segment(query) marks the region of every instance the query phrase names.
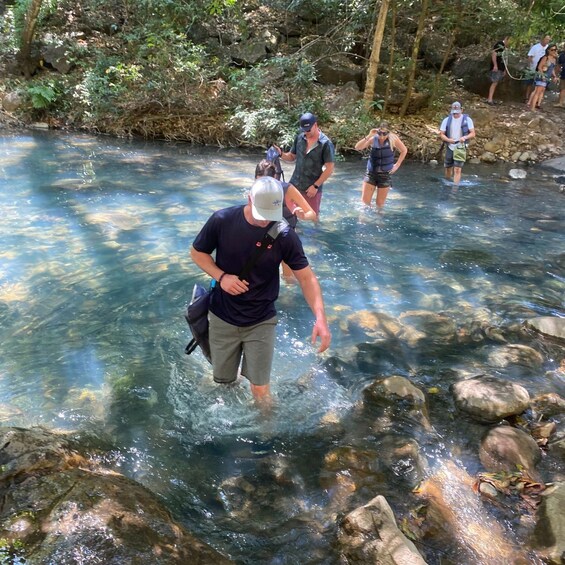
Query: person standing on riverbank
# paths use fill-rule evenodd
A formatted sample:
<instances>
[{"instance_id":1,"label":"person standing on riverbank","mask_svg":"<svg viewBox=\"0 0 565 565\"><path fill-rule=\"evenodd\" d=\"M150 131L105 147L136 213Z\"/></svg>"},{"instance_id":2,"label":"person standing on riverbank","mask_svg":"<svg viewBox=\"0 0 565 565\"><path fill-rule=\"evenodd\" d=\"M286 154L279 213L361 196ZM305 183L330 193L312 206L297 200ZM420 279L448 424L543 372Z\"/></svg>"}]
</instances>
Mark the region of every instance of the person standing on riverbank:
<instances>
[{"instance_id":1,"label":"person standing on riverbank","mask_svg":"<svg viewBox=\"0 0 565 565\"><path fill-rule=\"evenodd\" d=\"M320 285L308 262L296 232L286 225L272 243L266 247L255 266L244 281L239 277L254 250L263 240L269 228L283 217L283 188L275 178L263 177L254 182L246 205L227 208L216 212L210 217L194 241L190 253L195 264L217 282L211 295L209 310L209 336L214 382L228 384L236 381L241 361L241 374L250 381L252 393L257 403L266 408L270 403L270 376L275 344L276 311L275 304L278 297L280 285L279 269L281 261L286 261L300 285L303 294L315 317L312 333L312 344L320 337L319 353L325 351L330 346L331 336L326 317Z\"/></svg>"},{"instance_id":2,"label":"person standing on riverbank","mask_svg":"<svg viewBox=\"0 0 565 565\"><path fill-rule=\"evenodd\" d=\"M495 44L491 53L490 74L491 85L490 86L487 100L487 104L491 105L495 104L493 99L494 94L499 83L503 81L506 74L506 66L504 58L504 52L509 39L509 37L507 36Z\"/></svg>"},{"instance_id":3,"label":"person standing on riverbank","mask_svg":"<svg viewBox=\"0 0 565 565\"><path fill-rule=\"evenodd\" d=\"M530 97L528 104L530 110L537 111L540 107L546 88L550 82L558 80L556 73L557 55L557 46L554 44L549 44L546 50L546 54L539 60L534 84L535 88Z\"/></svg>"},{"instance_id":4,"label":"person standing on riverbank","mask_svg":"<svg viewBox=\"0 0 565 565\"><path fill-rule=\"evenodd\" d=\"M371 129L368 135L359 140L355 146L356 150L361 151L371 146L371 152L368 159L366 175L363 180L362 189L362 202L369 207L376 187L377 191L376 201L377 211L382 211L389 191L391 187L391 176L399 169L407 154L407 148L397 135L391 132L387 121L382 121L377 128ZM399 152L399 156L396 162L394 161L395 151Z\"/></svg>"},{"instance_id":5,"label":"person standing on riverbank","mask_svg":"<svg viewBox=\"0 0 565 565\"><path fill-rule=\"evenodd\" d=\"M290 151L284 152L277 147L283 160L289 162L295 162L295 168L289 184L298 189L304 196L316 214L319 216L322 196L323 184L334 173L335 150L332 142L321 130L318 125L316 116L309 112L302 115L299 120L300 133L296 136Z\"/></svg>"},{"instance_id":6,"label":"person standing on riverbank","mask_svg":"<svg viewBox=\"0 0 565 565\"><path fill-rule=\"evenodd\" d=\"M529 104L530 97L535 87L534 83L535 81L535 74L539 60L545 55L547 45L550 43L551 39L550 35L544 35L542 39L531 47L528 53L528 69L531 75L532 76L525 81L527 85L525 99L526 104Z\"/></svg>"},{"instance_id":7,"label":"person standing on riverbank","mask_svg":"<svg viewBox=\"0 0 565 565\"><path fill-rule=\"evenodd\" d=\"M461 181L462 168L466 160L466 149L468 141L476 136L473 121L467 114L463 114L460 102L454 102L451 106L451 110L450 115L444 118L440 127L440 137L446 145L444 166L445 168L445 178L452 179L456 185Z\"/></svg>"}]
</instances>

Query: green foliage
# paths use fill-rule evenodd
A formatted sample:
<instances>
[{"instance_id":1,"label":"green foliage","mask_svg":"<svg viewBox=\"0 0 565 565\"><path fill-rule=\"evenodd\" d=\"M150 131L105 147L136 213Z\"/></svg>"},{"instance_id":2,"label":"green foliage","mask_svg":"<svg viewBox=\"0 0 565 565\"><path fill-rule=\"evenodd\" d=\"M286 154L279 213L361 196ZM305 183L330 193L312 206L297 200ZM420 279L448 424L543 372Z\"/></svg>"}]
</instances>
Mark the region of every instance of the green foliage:
<instances>
[{"instance_id":1,"label":"green foliage","mask_svg":"<svg viewBox=\"0 0 565 565\"><path fill-rule=\"evenodd\" d=\"M518 24L516 27L520 37L527 45L536 42L542 37L548 33L554 41L562 42L565 34L565 0L548 0L545 2L536 2L528 18L518 18Z\"/></svg>"},{"instance_id":2,"label":"green foliage","mask_svg":"<svg viewBox=\"0 0 565 565\"><path fill-rule=\"evenodd\" d=\"M29 86L27 89L27 93L31 100L32 108L42 110L47 109L54 103L57 98L57 92L53 84L44 83L46 84L40 84L33 86Z\"/></svg>"},{"instance_id":3,"label":"green foliage","mask_svg":"<svg viewBox=\"0 0 565 565\"><path fill-rule=\"evenodd\" d=\"M211 0L209 4L208 10L209 14L213 16L217 16L223 14L226 10L235 6L236 4L236 0Z\"/></svg>"},{"instance_id":4,"label":"green foliage","mask_svg":"<svg viewBox=\"0 0 565 565\"><path fill-rule=\"evenodd\" d=\"M247 141L263 145L273 141L283 145L287 145L291 143L296 132L296 118L292 119L289 115L280 111L273 107L268 108L248 109L239 108L236 112L231 120L231 125L241 130L243 138Z\"/></svg>"},{"instance_id":5,"label":"green foliage","mask_svg":"<svg viewBox=\"0 0 565 565\"><path fill-rule=\"evenodd\" d=\"M246 141L263 145L270 140L277 140L285 145L291 143L296 133L297 121L300 114L306 111L311 111L317 114L321 120L324 116L324 104L314 85L316 75L314 66L309 60L304 58L279 56L250 69L234 69L229 72L228 82L232 96L237 102L237 108L231 123L234 128L241 130L241 134Z\"/></svg>"},{"instance_id":6,"label":"green foliage","mask_svg":"<svg viewBox=\"0 0 565 565\"><path fill-rule=\"evenodd\" d=\"M349 106L342 114L337 114L333 116L333 122L331 130L331 136L335 143L340 139L340 145L346 149L352 149L357 141L366 134L371 129L377 126L381 120L381 116L377 115L374 111L365 109L363 101L360 101L353 106Z\"/></svg>"}]
</instances>

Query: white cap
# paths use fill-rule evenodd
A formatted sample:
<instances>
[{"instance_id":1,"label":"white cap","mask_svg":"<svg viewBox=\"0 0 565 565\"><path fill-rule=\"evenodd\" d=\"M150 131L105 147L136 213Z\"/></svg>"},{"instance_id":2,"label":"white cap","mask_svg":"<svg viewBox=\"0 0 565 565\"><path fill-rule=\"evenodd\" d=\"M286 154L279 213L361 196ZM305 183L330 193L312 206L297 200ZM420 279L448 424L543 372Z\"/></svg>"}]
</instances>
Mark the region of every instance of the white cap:
<instances>
[{"instance_id":1,"label":"white cap","mask_svg":"<svg viewBox=\"0 0 565 565\"><path fill-rule=\"evenodd\" d=\"M252 214L255 219L262 220L278 221L282 220L282 216L284 193L281 183L277 180L271 177L261 177L255 181L251 188L250 195L252 206Z\"/></svg>"}]
</instances>

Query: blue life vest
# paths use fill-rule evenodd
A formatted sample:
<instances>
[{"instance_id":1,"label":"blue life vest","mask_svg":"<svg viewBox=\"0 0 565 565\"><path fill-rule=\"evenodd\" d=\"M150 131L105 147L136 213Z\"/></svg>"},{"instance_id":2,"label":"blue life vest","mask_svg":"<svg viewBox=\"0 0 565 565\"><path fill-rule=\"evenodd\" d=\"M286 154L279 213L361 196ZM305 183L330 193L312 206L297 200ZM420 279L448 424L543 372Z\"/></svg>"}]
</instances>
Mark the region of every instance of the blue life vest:
<instances>
[{"instance_id":1,"label":"blue life vest","mask_svg":"<svg viewBox=\"0 0 565 565\"><path fill-rule=\"evenodd\" d=\"M394 167L394 152L390 143L390 138L387 138L383 146L379 146L379 140L377 135L375 135L369 159L370 167L369 167L372 172L388 172Z\"/></svg>"},{"instance_id":2,"label":"blue life vest","mask_svg":"<svg viewBox=\"0 0 565 565\"><path fill-rule=\"evenodd\" d=\"M462 114L463 118L461 124L462 136L467 136L470 132L467 122L468 115L466 114ZM454 117L450 114L448 117L446 127L445 136L449 138L451 137L450 134L450 129L453 118Z\"/></svg>"}]
</instances>

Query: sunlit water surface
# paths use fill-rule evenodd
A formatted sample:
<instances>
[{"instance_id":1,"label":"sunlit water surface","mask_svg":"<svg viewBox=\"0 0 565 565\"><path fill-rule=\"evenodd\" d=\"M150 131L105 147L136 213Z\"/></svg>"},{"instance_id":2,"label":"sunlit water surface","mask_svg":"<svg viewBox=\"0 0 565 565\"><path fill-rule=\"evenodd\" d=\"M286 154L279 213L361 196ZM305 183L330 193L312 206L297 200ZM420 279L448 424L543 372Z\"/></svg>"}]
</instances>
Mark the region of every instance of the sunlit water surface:
<instances>
[{"instance_id":1,"label":"sunlit water surface","mask_svg":"<svg viewBox=\"0 0 565 565\"><path fill-rule=\"evenodd\" d=\"M334 563L335 517L328 508L331 494L319 483L325 455L340 440L319 423L326 414L346 423L360 401L363 388L379 375L410 375L418 386L443 391L431 407L431 420L440 435L422 446L430 462L451 456L453 446L471 473L480 469L475 447L483 428L457 424L442 373L452 368L470 374L488 372L517 379L531 392L564 391L564 382L544 379L543 372L553 370L560 359L550 359L539 376L510 374L488 367L486 351L443 350L443 357L417 350L402 358L350 363L350 370L337 376L323 361L331 356L353 361L360 338L349 331L348 317L360 310L380 311L394 318L411 309L445 313L457 320L486 319L494 326L506 326L536 315L563 315L564 272L556 259L563 251L563 199L554 181L530 170L527 180L509 181L505 169L467 166L459 188L441 180L442 168L407 162L398 173L383 216L364 209L358 201L364 163L355 157L339 163L325 190L320 224L299 226L305 249L321 283L333 335L331 352L319 359L309 341L313 318L296 286L281 286L277 348L272 380L277 409L268 422L256 411L245 383L226 389L213 384L210 367L200 355L184 356L188 334L182 313L195 281L206 284L206 277L188 260L188 248L200 227L214 209L244 203L255 165L263 155L230 150L198 149L182 144L148 143L42 132L0 136L0 418L3 424L89 430L112 441L108 462L160 495L178 519L211 545L245 563ZM361 504L383 493L398 510L410 493L392 480L384 483L380 492L364 493L354 502ZM450 269L443 254L454 249L482 253L482 264ZM289 484L274 485L263 464L273 459L284 464ZM251 501L236 500L228 485L240 475L248 480ZM440 561L442 554L431 551L427 559ZM370 436L350 440L371 443Z\"/></svg>"}]
</instances>

